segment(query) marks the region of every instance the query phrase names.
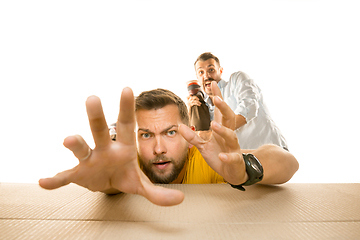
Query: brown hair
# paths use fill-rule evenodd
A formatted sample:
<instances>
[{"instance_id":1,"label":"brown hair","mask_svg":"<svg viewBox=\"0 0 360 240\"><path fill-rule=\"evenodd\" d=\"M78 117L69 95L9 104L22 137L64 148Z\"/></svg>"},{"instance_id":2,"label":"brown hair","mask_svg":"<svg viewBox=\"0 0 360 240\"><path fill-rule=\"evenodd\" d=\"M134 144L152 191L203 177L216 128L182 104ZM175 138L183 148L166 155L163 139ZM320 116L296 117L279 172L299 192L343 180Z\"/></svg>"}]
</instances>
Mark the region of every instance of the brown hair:
<instances>
[{"instance_id":1,"label":"brown hair","mask_svg":"<svg viewBox=\"0 0 360 240\"><path fill-rule=\"evenodd\" d=\"M139 96L136 97L135 102L135 111L142 109L146 110L159 109L171 104L175 104L178 108L182 123L188 126L190 125L189 117L186 105L182 99L178 96L169 90L163 89L158 88L153 90L147 91L142 92Z\"/></svg>"},{"instance_id":2,"label":"brown hair","mask_svg":"<svg viewBox=\"0 0 360 240\"><path fill-rule=\"evenodd\" d=\"M210 52L204 52L206 53L202 53L196 60L194 64L194 67L198 61L207 61L209 59L214 59L218 64L220 67L220 62L218 58Z\"/></svg>"}]
</instances>

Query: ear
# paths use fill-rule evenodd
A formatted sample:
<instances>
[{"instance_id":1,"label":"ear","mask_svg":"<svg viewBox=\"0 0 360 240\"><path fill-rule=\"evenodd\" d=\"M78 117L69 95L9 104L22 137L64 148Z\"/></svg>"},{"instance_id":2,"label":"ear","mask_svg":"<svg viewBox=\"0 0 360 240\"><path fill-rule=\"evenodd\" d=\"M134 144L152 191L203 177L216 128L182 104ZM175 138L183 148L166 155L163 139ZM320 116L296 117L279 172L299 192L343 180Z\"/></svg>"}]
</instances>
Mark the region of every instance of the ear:
<instances>
[{"instance_id":1,"label":"ear","mask_svg":"<svg viewBox=\"0 0 360 240\"><path fill-rule=\"evenodd\" d=\"M219 68L220 76L221 78L223 71L223 67L221 67Z\"/></svg>"},{"instance_id":2,"label":"ear","mask_svg":"<svg viewBox=\"0 0 360 240\"><path fill-rule=\"evenodd\" d=\"M195 132L195 126L190 126L190 129ZM189 143L189 144L188 148L191 149L194 145Z\"/></svg>"}]
</instances>

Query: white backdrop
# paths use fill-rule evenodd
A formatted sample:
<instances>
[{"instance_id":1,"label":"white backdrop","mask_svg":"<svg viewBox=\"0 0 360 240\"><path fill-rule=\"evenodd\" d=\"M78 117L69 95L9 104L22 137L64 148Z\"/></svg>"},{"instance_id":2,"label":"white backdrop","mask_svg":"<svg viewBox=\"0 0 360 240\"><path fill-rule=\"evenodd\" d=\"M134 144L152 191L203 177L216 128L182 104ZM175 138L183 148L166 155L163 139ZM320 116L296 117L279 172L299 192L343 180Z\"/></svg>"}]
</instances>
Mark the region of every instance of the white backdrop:
<instances>
[{"instance_id":1,"label":"white backdrop","mask_svg":"<svg viewBox=\"0 0 360 240\"><path fill-rule=\"evenodd\" d=\"M290 182L360 182L359 165L359 107L360 99L358 91L360 59L359 14L357 1L284 1L276 0L258 1L138 1L0 1L0 31L1 129L0 182L37 182L39 178L50 176L76 165L78 160L61 143L67 135L80 134L93 146L84 104L88 95L98 95L102 100L108 123L116 121L121 89L126 86L132 87L136 95L142 91L160 87L170 89L185 99L186 93L186 81L195 79L193 64L198 55L209 50L219 57L224 70L223 76L226 81L232 72L241 70L251 76L260 87L273 118L287 139L291 151L298 159L301 168Z\"/></svg>"}]
</instances>

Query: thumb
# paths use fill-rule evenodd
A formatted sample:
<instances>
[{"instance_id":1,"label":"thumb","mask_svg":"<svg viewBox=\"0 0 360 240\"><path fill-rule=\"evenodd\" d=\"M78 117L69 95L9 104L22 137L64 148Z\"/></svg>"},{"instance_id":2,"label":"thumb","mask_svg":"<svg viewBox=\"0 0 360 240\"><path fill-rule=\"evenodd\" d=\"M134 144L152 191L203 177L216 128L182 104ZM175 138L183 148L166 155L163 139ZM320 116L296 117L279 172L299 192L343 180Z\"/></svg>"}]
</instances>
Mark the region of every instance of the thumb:
<instances>
[{"instance_id":1,"label":"thumb","mask_svg":"<svg viewBox=\"0 0 360 240\"><path fill-rule=\"evenodd\" d=\"M73 171L73 169L71 169L59 173L54 176L55 177L48 178L44 178L39 180L39 184L42 188L50 190L58 188L69 184L70 182L71 184L71 178Z\"/></svg>"},{"instance_id":2,"label":"thumb","mask_svg":"<svg viewBox=\"0 0 360 240\"><path fill-rule=\"evenodd\" d=\"M188 126L181 124L178 129L179 132L186 141L191 144L199 148L201 144L205 143L206 141L199 136L195 131L191 130Z\"/></svg>"},{"instance_id":3,"label":"thumb","mask_svg":"<svg viewBox=\"0 0 360 240\"><path fill-rule=\"evenodd\" d=\"M153 184L145 181L144 186L144 192L139 194L143 196L153 203L160 206L172 206L180 204L184 199L184 193L178 190L165 188L160 186L156 186Z\"/></svg>"},{"instance_id":4,"label":"thumb","mask_svg":"<svg viewBox=\"0 0 360 240\"><path fill-rule=\"evenodd\" d=\"M215 81L212 81L211 84L211 89L214 96L217 96L221 98L222 99L223 99L220 89Z\"/></svg>"},{"instance_id":5,"label":"thumb","mask_svg":"<svg viewBox=\"0 0 360 240\"><path fill-rule=\"evenodd\" d=\"M211 85L212 92L214 96L212 99L216 107L215 106L214 115L214 120L217 122L221 123L222 121L222 117L223 117L221 112L218 108L215 103L217 97L219 97L220 101L224 99L223 98L220 90L216 82L212 80Z\"/></svg>"}]
</instances>

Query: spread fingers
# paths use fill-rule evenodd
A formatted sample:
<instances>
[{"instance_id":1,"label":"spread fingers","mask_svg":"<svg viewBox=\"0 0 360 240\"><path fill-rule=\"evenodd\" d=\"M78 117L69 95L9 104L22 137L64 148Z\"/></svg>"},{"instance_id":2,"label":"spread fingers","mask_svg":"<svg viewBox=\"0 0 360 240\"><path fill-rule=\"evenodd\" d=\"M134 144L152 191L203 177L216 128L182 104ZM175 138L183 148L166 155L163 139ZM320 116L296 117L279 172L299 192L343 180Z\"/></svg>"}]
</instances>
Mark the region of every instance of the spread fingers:
<instances>
[{"instance_id":1,"label":"spread fingers","mask_svg":"<svg viewBox=\"0 0 360 240\"><path fill-rule=\"evenodd\" d=\"M109 133L108 128L103 111L100 99L95 96L91 96L87 99L86 103L86 107L90 126L94 140L96 146L101 148L109 144L111 141Z\"/></svg>"},{"instance_id":2,"label":"spread fingers","mask_svg":"<svg viewBox=\"0 0 360 240\"><path fill-rule=\"evenodd\" d=\"M212 121L211 124L211 126L214 132L219 135L223 138L228 148L232 151L239 151L240 149L236 133L232 130L226 127L225 127L214 121Z\"/></svg>"},{"instance_id":3,"label":"spread fingers","mask_svg":"<svg viewBox=\"0 0 360 240\"><path fill-rule=\"evenodd\" d=\"M74 135L76 136L70 136L65 139L63 145L67 148L72 151L76 158L77 157L79 160L80 161L85 160L89 158L91 154L91 150L90 148L82 137L78 135Z\"/></svg>"},{"instance_id":4,"label":"spread fingers","mask_svg":"<svg viewBox=\"0 0 360 240\"><path fill-rule=\"evenodd\" d=\"M136 141L134 129L135 129L135 105L133 93L131 89L129 88L124 88L122 92L120 103L120 108L117 125L116 129L117 133L117 137L116 141L129 145L135 144L135 139Z\"/></svg>"}]
</instances>

